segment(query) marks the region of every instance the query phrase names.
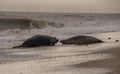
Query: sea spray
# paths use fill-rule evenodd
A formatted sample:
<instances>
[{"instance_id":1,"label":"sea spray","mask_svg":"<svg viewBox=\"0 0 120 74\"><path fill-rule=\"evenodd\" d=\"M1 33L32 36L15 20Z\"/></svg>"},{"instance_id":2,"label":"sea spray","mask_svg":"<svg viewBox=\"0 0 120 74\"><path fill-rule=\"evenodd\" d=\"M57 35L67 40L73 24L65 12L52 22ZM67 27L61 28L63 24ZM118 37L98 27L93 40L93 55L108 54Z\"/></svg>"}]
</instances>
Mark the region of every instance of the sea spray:
<instances>
[{"instance_id":1,"label":"sea spray","mask_svg":"<svg viewBox=\"0 0 120 74\"><path fill-rule=\"evenodd\" d=\"M49 27L54 28L60 28L64 27L64 23L60 23L49 21L39 20L35 20L23 18L0 18L0 28L1 30L12 29L43 29L48 27L51 28Z\"/></svg>"}]
</instances>

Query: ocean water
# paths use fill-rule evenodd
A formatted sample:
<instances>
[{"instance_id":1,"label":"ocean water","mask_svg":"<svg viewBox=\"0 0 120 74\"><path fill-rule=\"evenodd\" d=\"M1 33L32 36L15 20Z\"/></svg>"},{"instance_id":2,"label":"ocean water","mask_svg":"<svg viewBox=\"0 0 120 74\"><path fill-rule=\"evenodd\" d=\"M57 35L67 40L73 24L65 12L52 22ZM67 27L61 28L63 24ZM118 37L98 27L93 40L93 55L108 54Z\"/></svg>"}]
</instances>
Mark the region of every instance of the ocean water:
<instances>
[{"instance_id":1,"label":"ocean water","mask_svg":"<svg viewBox=\"0 0 120 74\"><path fill-rule=\"evenodd\" d=\"M96 33L100 32L98 33L105 32L116 32L120 31L120 14L91 14L75 13L25 13L21 12L23 13L13 12L1 12L0 15L0 31L11 30L19 29L20 30L32 30L36 29L41 30L53 30L60 31L60 30L65 32L69 31L70 32L76 32L78 31L80 33Z\"/></svg>"}]
</instances>

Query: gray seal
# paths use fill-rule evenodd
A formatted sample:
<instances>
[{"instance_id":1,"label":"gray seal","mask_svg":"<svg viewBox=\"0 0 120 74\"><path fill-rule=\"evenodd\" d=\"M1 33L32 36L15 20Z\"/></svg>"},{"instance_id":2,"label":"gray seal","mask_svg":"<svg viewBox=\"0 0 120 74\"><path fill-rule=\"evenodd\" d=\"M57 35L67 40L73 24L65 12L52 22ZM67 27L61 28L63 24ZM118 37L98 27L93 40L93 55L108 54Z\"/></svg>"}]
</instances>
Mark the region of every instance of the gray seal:
<instances>
[{"instance_id":1,"label":"gray seal","mask_svg":"<svg viewBox=\"0 0 120 74\"><path fill-rule=\"evenodd\" d=\"M63 44L74 44L78 45L89 44L100 43L104 42L102 40L95 38L91 36L77 35L79 36L75 36L64 40L59 41Z\"/></svg>"},{"instance_id":2,"label":"gray seal","mask_svg":"<svg viewBox=\"0 0 120 74\"><path fill-rule=\"evenodd\" d=\"M46 35L36 35L24 41L21 45L12 47L14 48L27 47L31 47L44 46L52 46L56 44L59 40L55 37L50 36Z\"/></svg>"}]
</instances>

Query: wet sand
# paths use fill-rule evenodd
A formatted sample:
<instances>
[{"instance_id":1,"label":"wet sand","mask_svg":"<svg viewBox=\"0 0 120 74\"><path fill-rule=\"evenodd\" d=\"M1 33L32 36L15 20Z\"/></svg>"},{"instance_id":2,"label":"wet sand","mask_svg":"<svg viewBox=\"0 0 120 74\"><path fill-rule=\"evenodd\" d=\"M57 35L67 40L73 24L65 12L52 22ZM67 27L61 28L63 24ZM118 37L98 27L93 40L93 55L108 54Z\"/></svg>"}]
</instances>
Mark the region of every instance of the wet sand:
<instances>
[{"instance_id":1,"label":"wet sand","mask_svg":"<svg viewBox=\"0 0 120 74\"><path fill-rule=\"evenodd\" d=\"M1 32L0 41L1 41L0 46L0 74L119 74L120 72L120 63L119 65L120 59L119 60L120 54L120 42L114 42L116 41L114 40L119 40L120 41L120 32L113 32L115 33L110 33L92 34L85 34L87 35L94 36L106 42L104 43L97 44L87 45L89 46L81 45L61 45L59 42L56 46L44 47L27 48L17 49L13 49L11 48L12 46L20 44L26 38L31 35L23 35L23 36L15 34L10 34L9 38L5 37L9 35L4 35ZM60 39L66 38L71 36L65 36L61 37L59 36ZM110 37L112 39L107 39Z\"/></svg>"}]
</instances>

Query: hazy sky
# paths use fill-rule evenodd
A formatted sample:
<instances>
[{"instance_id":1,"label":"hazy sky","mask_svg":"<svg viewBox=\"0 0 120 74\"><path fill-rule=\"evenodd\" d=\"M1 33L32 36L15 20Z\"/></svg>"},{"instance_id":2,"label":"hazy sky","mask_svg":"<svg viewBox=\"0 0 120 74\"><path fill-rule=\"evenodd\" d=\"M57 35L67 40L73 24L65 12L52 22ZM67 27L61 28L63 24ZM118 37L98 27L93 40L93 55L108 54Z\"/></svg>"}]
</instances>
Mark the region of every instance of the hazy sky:
<instances>
[{"instance_id":1,"label":"hazy sky","mask_svg":"<svg viewBox=\"0 0 120 74\"><path fill-rule=\"evenodd\" d=\"M27 11L42 12L75 12L80 13L78 12L85 13L83 12L90 13L90 12L97 13L95 12L104 13L120 13L120 0L0 0L0 11Z\"/></svg>"}]
</instances>

